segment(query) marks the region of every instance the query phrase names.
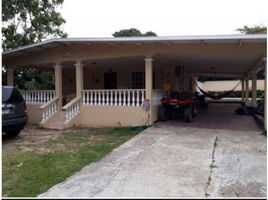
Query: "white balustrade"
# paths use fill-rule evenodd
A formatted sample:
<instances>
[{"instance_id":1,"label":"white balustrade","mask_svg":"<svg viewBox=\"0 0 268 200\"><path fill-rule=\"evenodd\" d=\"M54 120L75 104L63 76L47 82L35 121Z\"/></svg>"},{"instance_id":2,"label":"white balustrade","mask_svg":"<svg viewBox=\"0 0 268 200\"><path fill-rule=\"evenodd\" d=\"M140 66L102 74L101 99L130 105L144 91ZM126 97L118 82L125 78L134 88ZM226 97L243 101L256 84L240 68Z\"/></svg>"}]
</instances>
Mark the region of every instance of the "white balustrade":
<instances>
[{"instance_id":1,"label":"white balustrade","mask_svg":"<svg viewBox=\"0 0 268 200\"><path fill-rule=\"evenodd\" d=\"M58 98L55 98L50 101L46 103L41 106L40 105L40 109L42 109L42 121L46 120L56 113L57 111L57 102Z\"/></svg>"},{"instance_id":2,"label":"white balustrade","mask_svg":"<svg viewBox=\"0 0 268 200\"><path fill-rule=\"evenodd\" d=\"M123 93L123 106L126 106L126 91L122 91Z\"/></svg>"},{"instance_id":3,"label":"white balustrade","mask_svg":"<svg viewBox=\"0 0 268 200\"><path fill-rule=\"evenodd\" d=\"M97 106L119 106L117 107L134 106L138 107L142 106L145 96L145 89L119 89L117 90L83 90L82 93L82 104L84 105Z\"/></svg>"},{"instance_id":4,"label":"white balustrade","mask_svg":"<svg viewBox=\"0 0 268 200\"><path fill-rule=\"evenodd\" d=\"M21 93L27 104L41 104L46 103L50 101L55 98L55 90L20 90Z\"/></svg>"},{"instance_id":5,"label":"white balustrade","mask_svg":"<svg viewBox=\"0 0 268 200\"><path fill-rule=\"evenodd\" d=\"M80 104L81 100L80 98L76 98L74 99L62 108L66 111L65 114L65 122L67 122L74 118L80 111ZM89 99L88 97L86 98L82 98L82 101L86 100L84 99Z\"/></svg>"}]
</instances>

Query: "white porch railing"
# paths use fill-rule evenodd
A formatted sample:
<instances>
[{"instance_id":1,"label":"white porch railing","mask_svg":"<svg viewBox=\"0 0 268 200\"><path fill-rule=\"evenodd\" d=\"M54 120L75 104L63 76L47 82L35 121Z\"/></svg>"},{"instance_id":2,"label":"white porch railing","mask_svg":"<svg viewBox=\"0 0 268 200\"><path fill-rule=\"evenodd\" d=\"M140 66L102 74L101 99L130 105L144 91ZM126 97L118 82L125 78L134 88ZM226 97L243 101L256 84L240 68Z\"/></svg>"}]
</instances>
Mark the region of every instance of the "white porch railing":
<instances>
[{"instance_id":1,"label":"white porch railing","mask_svg":"<svg viewBox=\"0 0 268 200\"><path fill-rule=\"evenodd\" d=\"M45 121L46 120L56 113L58 109L57 110L57 105L58 97L57 97L53 99L39 107L39 108L43 110L42 115L42 121Z\"/></svg>"},{"instance_id":2,"label":"white porch railing","mask_svg":"<svg viewBox=\"0 0 268 200\"><path fill-rule=\"evenodd\" d=\"M161 105L161 99L164 97L165 93L163 90L159 90L155 89L154 91L153 89L153 95L152 93L153 97L152 103L153 102L152 104L155 105Z\"/></svg>"},{"instance_id":3,"label":"white porch railing","mask_svg":"<svg viewBox=\"0 0 268 200\"><path fill-rule=\"evenodd\" d=\"M82 93L82 101L83 105L98 106L134 106L138 107L142 106L143 103L145 98L145 89L120 89L116 90L83 90Z\"/></svg>"},{"instance_id":4,"label":"white porch railing","mask_svg":"<svg viewBox=\"0 0 268 200\"><path fill-rule=\"evenodd\" d=\"M81 98L79 97L77 97L74 99L62 108L66 113L65 114L65 122L67 122L74 118L80 111L81 102Z\"/></svg>"},{"instance_id":5,"label":"white porch railing","mask_svg":"<svg viewBox=\"0 0 268 200\"><path fill-rule=\"evenodd\" d=\"M20 90L21 93L27 104L41 104L46 103L50 101L55 98L55 90Z\"/></svg>"}]
</instances>

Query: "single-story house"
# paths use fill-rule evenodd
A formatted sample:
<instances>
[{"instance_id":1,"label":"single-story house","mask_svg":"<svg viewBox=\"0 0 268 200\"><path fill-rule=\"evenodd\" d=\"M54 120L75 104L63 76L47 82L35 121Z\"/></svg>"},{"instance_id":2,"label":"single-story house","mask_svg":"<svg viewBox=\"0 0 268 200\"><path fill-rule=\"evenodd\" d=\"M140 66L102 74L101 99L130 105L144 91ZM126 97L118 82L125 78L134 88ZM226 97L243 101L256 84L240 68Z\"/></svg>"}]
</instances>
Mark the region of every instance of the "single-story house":
<instances>
[{"instance_id":1,"label":"single-story house","mask_svg":"<svg viewBox=\"0 0 268 200\"><path fill-rule=\"evenodd\" d=\"M74 126L89 126L93 127L108 126L131 126L152 125L157 119L157 113L161 98L166 91L173 90L194 91L197 76L205 76L235 77L242 80L243 100L249 105L256 106L257 71L266 68L266 50L267 36L262 34L255 35L228 35L194 36L156 37L91 38L59 38L47 40L39 43L10 50L2 53L2 61L7 70L8 85L14 85L14 68L18 66L26 68L35 68L52 71L55 75L55 90L41 90L22 91L27 103L30 123L39 123L46 128L66 128ZM248 99L250 78L252 81L252 101Z\"/></svg>"}]
</instances>

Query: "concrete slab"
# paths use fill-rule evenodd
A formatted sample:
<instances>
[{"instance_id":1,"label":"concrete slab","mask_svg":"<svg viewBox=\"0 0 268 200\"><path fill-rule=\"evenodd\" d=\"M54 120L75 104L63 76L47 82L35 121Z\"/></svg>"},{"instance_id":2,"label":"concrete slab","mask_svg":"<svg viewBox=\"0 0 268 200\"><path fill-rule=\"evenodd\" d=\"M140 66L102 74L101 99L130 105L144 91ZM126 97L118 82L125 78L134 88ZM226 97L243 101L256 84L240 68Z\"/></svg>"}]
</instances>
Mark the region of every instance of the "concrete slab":
<instances>
[{"instance_id":1,"label":"concrete slab","mask_svg":"<svg viewBox=\"0 0 268 200\"><path fill-rule=\"evenodd\" d=\"M236 130L255 131L262 131L263 127L256 123L252 116L244 115L239 115L235 114L235 110L241 105L237 103L209 103L207 110L202 108L198 109L197 117L194 117L192 123L185 123L183 119L179 119L162 122L157 122L157 124L162 124L174 126L179 127L193 127L197 128L218 129Z\"/></svg>"},{"instance_id":2,"label":"concrete slab","mask_svg":"<svg viewBox=\"0 0 268 200\"><path fill-rule=\"evenodd\" d=\"M220 197L224 196L233 197L266 197L266 136L260 135L260 131L239 131L191 128L176 127L162 124L148 129L143 132L113 151L113 152L100 161L85 167L81 171L69 178L65 181L56 185L46 192L38 197Z\"/></svg>"}]
</instances>

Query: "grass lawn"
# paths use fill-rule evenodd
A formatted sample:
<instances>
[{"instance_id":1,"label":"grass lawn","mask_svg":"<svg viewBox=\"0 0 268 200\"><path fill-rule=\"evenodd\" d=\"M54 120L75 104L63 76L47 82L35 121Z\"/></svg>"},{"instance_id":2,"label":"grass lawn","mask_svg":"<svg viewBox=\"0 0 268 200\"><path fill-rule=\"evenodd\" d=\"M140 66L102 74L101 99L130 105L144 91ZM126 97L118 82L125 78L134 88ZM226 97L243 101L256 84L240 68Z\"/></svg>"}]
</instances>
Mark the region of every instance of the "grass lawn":
<instances>
[{"instance_id":1,"label":"grass lawn","mask_svg":"<svg viewBox=\"0 0 268 200\"><path fill-rule=\"evenodd\" d=\"M34 197L46 191L52 186L64 180L85 166L91 163L99 160L120 145L139 133L142 129L121 128L109 129L82 129L66 131L54 138L39 142L34 142L34 141L21 145L13 145L11 149L3 150L2 161L2 195L8 197ZM36 129L36 134L42 130Z\"/></svg>"}]
</instances>

